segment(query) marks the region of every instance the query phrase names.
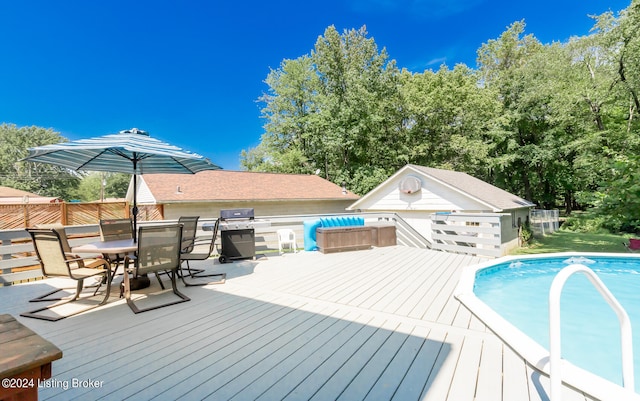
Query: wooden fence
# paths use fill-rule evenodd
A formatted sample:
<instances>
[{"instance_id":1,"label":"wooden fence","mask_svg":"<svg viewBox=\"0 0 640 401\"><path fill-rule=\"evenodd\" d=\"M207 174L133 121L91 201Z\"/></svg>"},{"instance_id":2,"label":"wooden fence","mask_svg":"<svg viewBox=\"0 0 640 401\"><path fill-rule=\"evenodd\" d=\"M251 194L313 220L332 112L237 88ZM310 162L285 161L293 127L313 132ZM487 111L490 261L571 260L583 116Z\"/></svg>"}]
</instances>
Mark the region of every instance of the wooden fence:
<instances>
[{"instance_id":1,"label":"wooden fence","mask_svg":"<svg viewBox=\"0 0 640 401\"><path fill-rule=\"evenodd\" d=\"M67 226L98 224L101 219L120 218L130 218L130 207L128 202L107 202L73 203L60 202L47 204L0 204L0 230L17 229L31 227L40 224L60 223ZM163 214L162 205L139 205L138 221L163 220Z\"/></svg>"}]
</instances>

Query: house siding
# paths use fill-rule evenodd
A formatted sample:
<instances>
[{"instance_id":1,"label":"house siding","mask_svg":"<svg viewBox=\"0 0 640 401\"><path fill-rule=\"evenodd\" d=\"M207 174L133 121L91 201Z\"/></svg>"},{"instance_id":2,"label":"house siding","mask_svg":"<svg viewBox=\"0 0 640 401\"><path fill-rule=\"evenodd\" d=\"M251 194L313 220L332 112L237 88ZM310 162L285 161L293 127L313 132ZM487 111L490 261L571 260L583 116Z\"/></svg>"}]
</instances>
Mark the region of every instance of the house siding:
<instances>
[{"instance_id":1,"label":"house siding","mask_svg":"<svg viewBox=\"0 0 640 401\"><path fill-rule=\"evenodd\" d=\"M263 216L275 216L319 214L346 213L346 208L354 201L350 200L337 200L297 201L285 200L287 201L220 201L177 203L164 203L164 213L165 219L176 219L182 216L193 215L197 215L203 218L215 218L219 217L221 209L248 208L254 208L256 217Z\"/></svg>"},{"instance_id":2,"label":"house siding","mask_svg":"<svg viewBox=\"0 0 640 401\"><path fill-rule=\"evenodd\" d=\"M476 202L460 193L433 180L425 177L420 177L422 184L422 190L411 194L406 194L400 191L398 187L401 181L407 175L400 175L390 180L367 200L357 207L364 211L399 211L412 210L428 212L461 210L470 211L487 211L489 207L479 202Z\"/></svg>"}]
</instances>

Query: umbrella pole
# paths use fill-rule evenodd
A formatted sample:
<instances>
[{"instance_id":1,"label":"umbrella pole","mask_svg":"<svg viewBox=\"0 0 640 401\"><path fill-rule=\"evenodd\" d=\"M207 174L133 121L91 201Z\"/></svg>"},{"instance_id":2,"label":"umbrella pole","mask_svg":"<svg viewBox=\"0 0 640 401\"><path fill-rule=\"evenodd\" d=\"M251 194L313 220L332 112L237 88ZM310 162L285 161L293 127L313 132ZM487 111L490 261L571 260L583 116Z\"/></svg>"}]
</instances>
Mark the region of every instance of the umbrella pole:
<instances>
[{"instance_id":1,"label":"umbrella pole","mask_svg":"<svg viewBox=\"0 0 640 401\"><path fill-rule=\"evenodd\" d=\"M133 216L133 239L135 244L137 241L137 216L138 212L137 203L137 166L136 159L134 153L133 167L134 171L133 178L133 206L132 210Z\"/></svg>"}]
</instances>

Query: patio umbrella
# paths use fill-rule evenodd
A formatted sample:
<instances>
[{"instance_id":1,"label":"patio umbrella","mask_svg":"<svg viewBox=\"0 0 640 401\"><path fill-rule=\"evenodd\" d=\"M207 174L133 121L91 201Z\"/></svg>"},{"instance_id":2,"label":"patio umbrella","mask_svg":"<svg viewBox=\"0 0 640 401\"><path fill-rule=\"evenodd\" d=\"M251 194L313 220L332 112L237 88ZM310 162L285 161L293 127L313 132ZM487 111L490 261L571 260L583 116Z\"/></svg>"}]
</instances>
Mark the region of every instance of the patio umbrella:
<instances>
[{"instance_id":1,"label":"patio umbrella","mask_svg":"<svg viewBox=\"0 0 640 401\"><path fill-rule=\"evenodd\" d=\"M29 149L29 154L23 161L39 162L51 164L77 171L96 171L128 173L133 175L133 216L134 239L136 238L137 214L137 175L155 173L177 173L194 174L199 171L221 169L202 156L192 153L150 137L147 132L134 128L117 133L94 138L41 146Z\"/></svg>"}]
</instances>

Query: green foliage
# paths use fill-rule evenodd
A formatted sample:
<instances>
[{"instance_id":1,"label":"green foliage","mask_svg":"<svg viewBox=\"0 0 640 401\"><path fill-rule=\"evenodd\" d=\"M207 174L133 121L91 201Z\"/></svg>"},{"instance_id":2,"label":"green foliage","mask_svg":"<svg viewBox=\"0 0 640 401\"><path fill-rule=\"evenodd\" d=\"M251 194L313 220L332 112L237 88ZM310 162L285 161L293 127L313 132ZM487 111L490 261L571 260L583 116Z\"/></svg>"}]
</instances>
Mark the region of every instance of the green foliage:
<instances>
[{"instance_id":1,"label":"green foliage","mask_svg":"<svg viewBox=\"0 0 640 401\"><path fill-rule=\"evenodd\" d=\"M533 237L533 232L531 228L529 220L526 220L524 224L520 227L520 233L519 231L521 245L527 246Z\"/></svg>"},{"instance_id":2,"label":"green foliage","mask_svg":"<svg viewBox=\"0 0 640 401\"><path fill-rule=\"evenodd\" d=\"M283 60L279 69L271 71L265 81L271 90L260 99L266 105L261 112L266 121L262 142L258 147L243 152L241 158L243 168L256 171L275 171L293 173L317 173L338 184L344 183L355 192L365 193L387 177L389 173L405 163L397 161L394 144L398 143L401 122L397 110L399 103L398 72L394 62L389 62L386 50L379 51L373 39L367 38L366 29L345 31L340 35L332 25L318 38L313 52L294 60ZM373 178L363 171L373 171ZM376 164L372 169L369 165L373 159Z\"/></svg>"},{"instance_id":3,"label":"green foliage","mask_svg":"<svg viewBox=\"0 0 640 401\"><path fill-rule=\"evenodd\" d=\"M609 230L604 227L605 217L595 213L594 213L593 209L585 212L574 212L566 218L561 227L562 230L578 233L592 233L594 234L599 233L604 234L609 233Z\"/></svg>"},{"instance_id":4,"label":"green foliage","mask_svg":"<svg viewBox=\"0 0 640 401\"><path fill-rule=\"evenodd\" d=\"M12 124L0 124L0 185L28 191L44 196L60 197L66 200L71 199L81 179L77 174L65 169L47 164L26 162L19 161L28 155L28 148L67 141L60 134L52 130L38 127L18 127Z\"/></svg>"},{"instance_id":5,"label":"green foliage","mask_svg":"<svg viewBox=\"0 0 640 401\"><path fill-rule=\"evenodd\" d=\"M512 254L535 254L557 252L627 252L622 243L627 242L627 236L605 233L584 233L561 230L540 238L534 239L529 246L515 249Z\"/></svg>"},{"instance_id":6,"label":"green foliage","mask_svg":"<svg viewBox=\"0 0 640 401\"><path fill-rule=\"evenodd\" d=\"M547 208L564 207L566 213L592 208L599 217L587 222L569 219L568 227L578 230L591 230L602 227L614 230L636 231L640 229L639 165L635 155L640 153L640 0L633 0L627 9L616 15L611 11L595 18L591 35L572 38L565 43L543 44L531 34L525 34L525 21L517 21L496 39L490 39L478 49L478 70L462 65L419 73L399 69L384 49L379 49L364 27L339 33L332 25L319 37L310 53L294 60L284 60L278 69L271 71L266 80L269 90L262 98L265 129L260 146L242 153L242 168L253 170L318 174L359 194L366 193L407 163L464 171Z\"/></svg>"},{"instance_id":7,"label":"green foliage","mask_svg":"<svg viewBox=\"0 0 640 401\"><path fill-rule=\"evenodd\" d=\"M124 198L126 194L131 178L131 174L115 173L91 172L83 176L74 198L83 201L96 201L109 198Z\"/></svg>"},{"instance_id":8,"label":"green foliage","mask_svg":"<svg viewBox=\"0 0 640 401\"><path fill-rule=\"evenodd\" d=\"M596 205L598 213L606 219L603 223L604 227L612 231L633 232L640 232L640 158L636 155L623 156L619 157L611 164L612 177L603 183L600 193L601 195L600 200Z\"/></svg>"},{"instance_id":9,"label":"green foliage","mask_svg":"<svg viewBox=\"0 0 640 401\"><path fill-rule=\"evenodd\" d=\"M18 127L12 124L0 124L0 185L28 191L44 196L59 197L65 200L79 199L85 201L95 201L101 198L102 179L105 178L104 197L121 198L125 197L131 175L116 173L92 173L86 174L78 173L59 167L43 163L24 162L20 160L28 156L28 148L49 144L65 142L68 140L52 130L38 127Z\"/></svg>"}]
</instances>

